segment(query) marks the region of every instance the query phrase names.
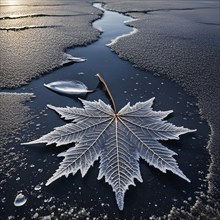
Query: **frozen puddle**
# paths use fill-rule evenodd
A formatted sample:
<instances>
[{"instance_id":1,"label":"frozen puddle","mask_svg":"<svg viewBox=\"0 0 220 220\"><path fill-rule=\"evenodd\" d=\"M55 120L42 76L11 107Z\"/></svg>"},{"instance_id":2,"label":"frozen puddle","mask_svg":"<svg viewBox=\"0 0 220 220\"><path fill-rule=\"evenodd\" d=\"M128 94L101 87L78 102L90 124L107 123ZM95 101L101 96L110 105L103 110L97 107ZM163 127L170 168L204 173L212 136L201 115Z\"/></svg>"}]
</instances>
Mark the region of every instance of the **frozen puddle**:
<instances>
[{"instance_id":1,"label":"frozen puddle","mask_svg":"<svg viewBox=\"0 0 220 220\"><path fill-rule=\"evenodd\" d=\"M16 218L26 217L28 219L35 215L44 216L69 218L74 217L78 218L117 219L148 219L153 215L161 216L168 213L173 206L180 207L195 203L195 196L200 192L207 190L206 179L209 162L209 156L206 147L208 140L209 128L206 122L201 120L197 106L197 100L184 92L182 88L164 77L156 77L151 73L139 70L128 62L121 59L106 46L116 42L119 38L127 36L136 32L130 27L126 26L125 22L131 20L131 18L115 12L104 10L100 4L95 4L95 7L102 9L104 13L102 18L93 23L94 28L104 30L97 41L86 47L77 47L66 51L68 60L72 61L76 58L82 58L84 62L78 62L58 69L32 82L28 85L12 91L19 93L23 92L34 93L37 97L28 104L37 115L29 129L23 132L26 142L39 137L64 123L53 111L46 108L47 104L63 107L68 106L82 107L77 98L59 95L45 88L44 84L59 81L81 81L90 89L96 91L87 95L86 100L96 100L100 99L109 104L109 100L95 75L101 72L113 95L118 109L122 108L128 102L134 103L156 97L153 109L158 110L175 110L168 122L192 129L197 129L197 132L182 136L180 140L163 142L163 144L178 154L175 158L184 174L190 179L191 184L170 173L164 174L140 160L141 171L144 183L136 183L136 187L130 187L125 197L125 207L123 213L118 210L111 187L106 184L104 180L98 181L97 178L99 162L95 164L83 179L79 173L73 177L71 174L68 179L62 178L48 187L36 187L41 182L45 182L57 168L61 159L55 156L65 148L48 147L41 145L34 147L22 146L11 144L16 150L23 151L27 159L25 169L16 168L20 179L18 184L12 179L7 181L7 186L1 190L2 197L6 197L6 202L2 206L1 214L5 220L9 213ZM29 192L28 201L25 205L26 211L17 213L13 204L14 199L7 194L9 187L15 191L25 189Z\"/></svg>"}]
</instances>

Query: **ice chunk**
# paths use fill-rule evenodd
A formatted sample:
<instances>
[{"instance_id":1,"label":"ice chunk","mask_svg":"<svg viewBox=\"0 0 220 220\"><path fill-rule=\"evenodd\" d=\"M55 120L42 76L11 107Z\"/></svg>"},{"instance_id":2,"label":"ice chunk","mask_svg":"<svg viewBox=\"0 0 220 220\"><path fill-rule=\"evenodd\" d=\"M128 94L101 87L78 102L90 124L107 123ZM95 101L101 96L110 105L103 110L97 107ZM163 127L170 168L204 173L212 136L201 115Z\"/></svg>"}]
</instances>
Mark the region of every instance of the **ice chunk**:
<instances>
[{"instance_id":1,"label":"ice chunk","mask_svg":"<svg viewBox=\"0 0 220 220\"><path fill-rule=\"evenodd\" d=\"M78 95L85 94L89 92L93 92L92 90L88 90L87 86L83 83L79 81L56 81L48 84L44 84L44 86L58 93L69 95Z\"/></svg>"},{"instance_id":2,"label":"ice chunk","mask_svg":"<svg viewBox=\"0 0 220 220\"><path fill-rule=\"evenodd\" d=\"M14 205L17 207L18 207L22 206L26 203L27 199L22 193L19 193L16 197L14 201Z\"/></svg>"},{"instance_id":3,"label":"ice chunk","mask_svg":"<svg viewBox=\"0 0 220 220\"><path fill-rule=\"evenodd\" d=\"M84 58L74 57L70 54L64 53L63 58L63 62L61 64L62 66L65 65L73 63L77 63L86 61L86 59Z\"/></svg>"}]
</instances>

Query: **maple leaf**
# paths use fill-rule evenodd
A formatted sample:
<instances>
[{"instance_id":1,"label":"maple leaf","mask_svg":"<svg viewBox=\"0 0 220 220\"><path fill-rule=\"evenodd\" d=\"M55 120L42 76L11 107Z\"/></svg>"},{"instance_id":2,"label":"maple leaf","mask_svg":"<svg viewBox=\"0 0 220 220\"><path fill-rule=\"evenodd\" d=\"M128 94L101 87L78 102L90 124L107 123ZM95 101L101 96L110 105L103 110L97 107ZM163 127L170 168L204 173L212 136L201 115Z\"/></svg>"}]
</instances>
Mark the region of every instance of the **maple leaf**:
<instances>
[{"instance_id":1,"label":"maple leaf","mask_svg":"<svg viewBox=\"0 0 220 220\"><path fill-rule=\"evenodd\" d=\"M163 119L167 117L172 111L153 111L152 106L154 97L144 102L139 102L132 106L129 103L118 112L116 110L115 103L113 102L114 109L100 100L96 101L89 101L81 100L83 104L83 108L69 107L64 108L48 105L48 107L56 111L63 118L67 120L72 120L72 122L60 127L36 140L25 144L31 144L46 143L47 145L54 144L57 146L76 143L66 151L57 155L64 158L59 167L52 177L47 181L46 185L50 184L54 181L63 176L67 176L72 173L73 175L80 170L83 178L96 160L100 158L100 162L98 179L105 178L105 181L111 185L114 192L119 209L123 211L124 203L124 196L126 191L130 185L135 185L134 180L143 181L141 176L138 159L142 158L150 165L165 173L168 170L189 182L190 181L179 168L177 163L173 156L178 154L162 145L159 141L162 140L179 139L179 135L195 131L182 127L177 127ZM107 86L105 85L112 100L113 100ZM102 82L103 79L99 76Z\"/></svg>"}]
</instances>

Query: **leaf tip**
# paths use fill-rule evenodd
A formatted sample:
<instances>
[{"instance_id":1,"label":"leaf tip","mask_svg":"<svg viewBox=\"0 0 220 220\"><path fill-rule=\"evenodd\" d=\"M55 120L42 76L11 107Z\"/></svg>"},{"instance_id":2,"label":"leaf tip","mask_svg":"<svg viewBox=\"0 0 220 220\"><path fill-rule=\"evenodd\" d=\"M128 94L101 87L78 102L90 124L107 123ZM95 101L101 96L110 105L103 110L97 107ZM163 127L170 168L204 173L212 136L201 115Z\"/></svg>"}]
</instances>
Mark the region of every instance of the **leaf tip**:
<instances>
[{"instance_id":1,"label":"leaf tip","mask_svg":"<svg viewBox=\"0 0 220 220\"><path fill-rule=\"evenodd\" d=\"M47 84L44 83L43 85L47 88L50 88L48 89L52 88Z\"/></svg>"},{"instance_id":2,"label":"leaf tip","mask_svg":"<svg viewBox=\"0 0 220 220\"><path fill-rule=\"evenodd\" d=\"M144 103L146 103L150 106L148 107L152 107L153 103L154 103L155 97L153 97L151 98Z\"/></svg>"},{"instance_id":3,"label":"leaf tip","mask_svg":"<svg viewBox=\"0 0 220 220\"><path fill-rule=\"evenodd\" d=\"M182 135L188 133L196 132L198 130L196 129L190 129L183 127L178 127L182 130L181 131L179 135ZM181 138L178 136L177 139L178 140Z\"/></svg>"},{"instance_id":4,"label":"leaf tip","mask_svg":"<svg viewBox=\"0 0 220 220\"><path fill-rule=\"evenodd\" d=\"M187 177L181 170L181 173L177 174L179 173L174 173L176 174L180 177L185 180L189 183L191 182L189 178L187 178Z\"/></svg>"},{"instance_id":5,"label":"leaf tip","mask_svg":"<svg viewBox=\"0 0 220 220\"><path fill-rule=\"evenodd\" d=\"M54 111L55 106L49 104L45 105L50 109L53 109Z\"/></svg>"},{"instance_id":6,"label":"leaf tip","mask_svg":"<svg viewBox=\"0 0 220 220\"><path fill-rule=\"evenodd\" d=\"M57 157L65 157L65 155L66 151L64 152L62 152L57 155Z\"/></svg>"},{"instance_id":7,"label":"leaf tip","mask_svg":"<svg viewBox=\"0 0 220 220\"><path fill-rule=\"evenodd\" d=\"M123 208L123 206L118 206L119 210L122 211L123 211L124 206Z\"/></svg>"},{"instance_id":8,"label":"leaf tip","mask_svg":"<svg viewBox=\"0 0 220 220\"><path fill-rule=\"evenodd\" d=\"M197 129L191 129L185 128L186 131L182 134L188 133L192 133L197 131Z\"/></svg>"},{"instance_id":9,"label":"leaf tip","mask_svg":"<svg viewBox=\"0 0 220 220\"><path fill-rule=\"evenodd\" d=\"M32 141L19 144L21 145L32 145L40 143L41 142L37 142L36 140L34 141Z\"/></svg>"},{"instance_id":10,"label":"leaf tip","mask_svg":"<svg viewBox=\"0 0 220 220\"><path fill-rule=\"evenodd\" d=\"M86 102L89 102L81 98L78 98L78 99L83 105L84 107L86 104Z\"/></svg>"},{"instance_id":11,"label":"leaf tip","mask_svg":"<svg viewBox=\"0 0 220 220\"><path fill-rule=\"evenodd\" d=\"M59 176L55 175L56 173L52 176L52 177L48 179L45 185L45 186L49 186L50 184L62 176L57 175Z\"/></svg>"},{"instance_id":12,"label":"leaf tip","mask_svg":"<svg viewBox=\"0 0 220 220\"><path fill-rule=\"evenodd\" d=\"M184 176L181 177L189 183L191 183L191 180L184 175Z\"/></svg>"},{"instance_id":13,"label":"leaf tip","mask_svg":"<svg viewBox=\"0 0 220 220\"><path fill-rule=\"evenodd\" d=\"M49 186L50 184L49 180L48 180L45 185L45 186Z\"/></svg>"},{"instance_id":14,"label":"leaf tip","mask_svg":"<svg viewBox=\"0 0 220 220\"><path fill-rule=\"evenodd\" d=\"M116 193L116 199L119 210L122 211L124 208L124 193L123 192L120 192Z\"/></svg>"},{"instance_id":15,"label":"leaf tip","mask_svg":"<svg viewBox=\"0 0 220 220\"><path fill-rule=\"evenodd\" d=\"M155 97L153 97L148 100L152 102L155 100Z\"/></svg>"}]
</instances>

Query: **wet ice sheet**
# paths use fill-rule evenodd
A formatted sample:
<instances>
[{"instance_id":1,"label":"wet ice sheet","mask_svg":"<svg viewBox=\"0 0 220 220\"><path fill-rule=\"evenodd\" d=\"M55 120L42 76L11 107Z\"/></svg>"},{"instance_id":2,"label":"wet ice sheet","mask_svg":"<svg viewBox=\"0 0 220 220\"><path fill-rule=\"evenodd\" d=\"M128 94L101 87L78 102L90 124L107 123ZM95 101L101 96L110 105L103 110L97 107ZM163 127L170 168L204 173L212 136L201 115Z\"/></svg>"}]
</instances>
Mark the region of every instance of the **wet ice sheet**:
<instances>
[{"instance_id":1,"label":"wet ice sheet","mask_svg":"<svg viewBox=\"0 0 220 220\"><path fill-rule=\"evenodd\" d=\"M115 98L117 104L119 108L129 101L133 103L156 96L155 108L159 110L165 110L174 109L175 115L170 120L177 125L183 125L192 128L197 128L198 132L195 137L188 136L183 139L174 146L173 143L168 143L169 147L178 152L178 156L181 167L193 180L194 184L188 186L179 181L171 175L161 175L151 169L147 169L146 165L141 162L141 168L145 174L144 184L137 184L137 188L131 188L125 200L126 204L126 209L122 217L146 218L152 213L164 212L165 208L168 211L171 204L178 205L194 202L194 189L203 190L207 189L205 179L208 161L207 153L204 147L207 142L206 138L209 131L206 124L200 119L196 105L196 100L184 93L181 88L172 83L167 79L154 77L149 73L143 72L133 68L129 63L121 60L106 47L104 45L117 36L131 31L130 27L122 26L118 19L117 23L107 24L102 28L105 31L99 41L89 46L68 51L75 56L88 58L87 62L63 68L45 76L18 91L33 91L37 96L34 103L30 103L31 108L42 113L34 119L34 123L28 133L33 137L27 137L28 140L38 137L50 131L53 127L62 125L62 121L58 117L49 110L45 110L45 106L49 103L58 106L76 106L81 107L77 101L64 97L60 98L59 96L43 87L43 83L66 79L74 79L82 81L91 88L95 88L98 82L94 75L99 71L103 72L105 78ZM48 217L61 217L78 216L82 218L89 217L96 217L102 219L107 215L111 219L115 219L120 218L121 214L117 209L112 191L104 182L96 180L98 168L98 162L83 180L78 174L74 177L67 179L63 179L51 187L45 188L43 185L46 176L49 177L60 161L55 155L64 149L45 148L45 146L40 146L32 149L23 148L28 160L25 165L25 169L21 169L17 168L17 176L13 176L13 180L7 180L6 187L2 187L3 205L4 209L1 215L8 216L7 210L12 210L11 215L19 218L24 215L39 218L43 216ZM28 202L25 204L30 211L24 212L15 209L11 209L15 197L21 188L27 190L28 194ZM109 100L100 88L95 93L87 97L91 100L100 98L108 103ZM11 195L4 196L7 192L9 185L11 189ZM43 187L37 191L34 188L39 184ZM102 26L101 20L95 23L95 26ZM78 72L85 72L80 76ZM116 15L122 20L122 16ZM64 192L64 180L65 182L65 194ZM97 62L98 66L93 64ZM169 191L169 197L166 196Z\"/></svg>"}]
</instances>

